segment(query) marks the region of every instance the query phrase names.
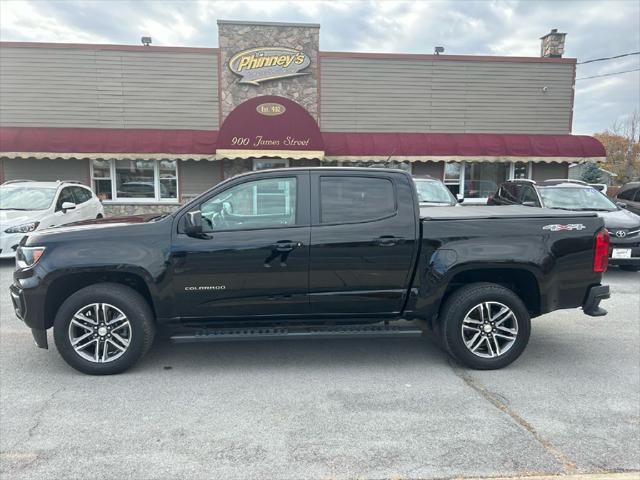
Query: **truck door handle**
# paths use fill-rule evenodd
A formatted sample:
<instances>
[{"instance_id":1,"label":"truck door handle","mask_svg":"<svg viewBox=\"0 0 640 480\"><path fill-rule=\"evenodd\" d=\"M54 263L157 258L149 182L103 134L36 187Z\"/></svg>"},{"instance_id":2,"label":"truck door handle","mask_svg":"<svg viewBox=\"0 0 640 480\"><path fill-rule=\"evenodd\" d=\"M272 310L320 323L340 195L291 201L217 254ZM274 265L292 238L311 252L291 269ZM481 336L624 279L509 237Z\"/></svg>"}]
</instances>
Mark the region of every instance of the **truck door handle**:
<instances>
[{"instance_id":1,"label":"truck door handle","mask_svg":"<svg viewBox=\"0 0 640 480\"><path fill-rule=\"evenodd\" d=\"M382 236L378 237L375 241L376 244L380 246L392 246L396 245L404 240L404 238L387 235L386 236Z\"/></svg>"},{"instance_id":2,"label":"truck door handle","mask_svg":"<svg viewBox=\"0 0 640 480\"><path fill-rule=\"evenodd\" d=\"M302 247L304 243L300 242L295 242L288 240L282 240L277 242L273 246L277 251L282 252L288 252L294 250L295 248Z\"/></svg>"}]
</instances>

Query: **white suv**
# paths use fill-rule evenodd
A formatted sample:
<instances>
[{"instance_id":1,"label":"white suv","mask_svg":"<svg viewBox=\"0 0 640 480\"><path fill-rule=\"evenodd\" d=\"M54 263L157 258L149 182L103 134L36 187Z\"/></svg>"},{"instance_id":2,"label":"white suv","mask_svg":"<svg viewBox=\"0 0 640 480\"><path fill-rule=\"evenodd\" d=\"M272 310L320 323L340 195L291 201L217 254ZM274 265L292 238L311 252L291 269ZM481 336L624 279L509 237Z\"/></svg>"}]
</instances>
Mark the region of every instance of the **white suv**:
<instances>
[{"instance_id":1,"label":"white suv","mask_svg":"<svg viewBox=\"0 0 640 480\"><path fill-rule=\"evenodd\" d=\"M0 258L12 258L21 239L28 233L45 228L86 220L104 217L104 210L100 201L89 188L77 182L40 182L20 180L6 182L0 186Z\"/></svg>"}]
</instances>

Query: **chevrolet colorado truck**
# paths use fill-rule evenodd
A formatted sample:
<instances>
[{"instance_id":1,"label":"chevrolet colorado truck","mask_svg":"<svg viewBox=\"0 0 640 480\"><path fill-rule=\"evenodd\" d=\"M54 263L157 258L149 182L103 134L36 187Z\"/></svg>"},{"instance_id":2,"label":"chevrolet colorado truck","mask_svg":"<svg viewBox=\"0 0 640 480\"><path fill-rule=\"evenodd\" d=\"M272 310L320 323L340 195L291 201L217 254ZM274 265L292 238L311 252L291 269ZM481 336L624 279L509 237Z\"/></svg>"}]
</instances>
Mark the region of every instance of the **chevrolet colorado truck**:
<instances>
[{"instance_id":1,"label":"chevrolet colorado truck","mask_svg":"<svg viewBox=\"0 0 640 480\"><path fill-rule=\"evenodd\" d=\"M68 364L86 374L116 374L129 368L149 350L157 327L171 328L174 342L256 339L412 336L433 331L446 352L471 369L503 368L521 355L529 339L532 318L558 309L581 308L589 316L607 314L598 304L609 296L609 287L601 284L608 257L608 234L597 214L522 207L445 207L420 210L415 184L409 174L398 170L341 168L291 168L248 173L226 180L170 215L115 217L37 231L22 239L17 252L14 280L10 291L16 314L31 329L37 347L47 348L47 330L51 328L58 351Z\"/></svg>"}]
</instances>

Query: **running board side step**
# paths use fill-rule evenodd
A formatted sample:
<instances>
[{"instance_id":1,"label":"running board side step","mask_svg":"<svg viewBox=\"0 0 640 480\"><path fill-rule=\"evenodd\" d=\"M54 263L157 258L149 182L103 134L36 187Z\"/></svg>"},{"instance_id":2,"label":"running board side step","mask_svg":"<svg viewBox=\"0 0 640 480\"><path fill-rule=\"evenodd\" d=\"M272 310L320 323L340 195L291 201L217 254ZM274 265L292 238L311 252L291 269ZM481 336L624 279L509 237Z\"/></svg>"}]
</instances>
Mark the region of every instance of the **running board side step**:
<instances>
[{"instance_id":1,"label":"running board side step","mask_svg":"<svg viewBox=\"0 0 640 480\"><path fill-rule=\"evenodd\" d=\"M332 338L369 338L392 337L420 337L423 332L416 323L402 322L402 325L386 325L382 324L370 325L311 326L259 327L224 328L203 328L187 333L178 333L171 336L171 341L175 343L214 342L254 340L277 340L313 338L327 339Z\"/></svg>"}]
</instances>

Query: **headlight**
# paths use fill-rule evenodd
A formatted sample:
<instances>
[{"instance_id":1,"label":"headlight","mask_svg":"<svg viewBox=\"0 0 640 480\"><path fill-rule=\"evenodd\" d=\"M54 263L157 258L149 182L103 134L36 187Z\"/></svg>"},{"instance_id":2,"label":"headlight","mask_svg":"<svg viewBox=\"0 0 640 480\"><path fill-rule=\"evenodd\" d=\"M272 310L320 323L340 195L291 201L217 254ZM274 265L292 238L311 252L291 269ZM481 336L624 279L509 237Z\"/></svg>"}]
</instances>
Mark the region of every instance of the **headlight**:
<instances>
[{"instance_id":1,"label":"headlight","mask_svg":"<svg viewBox=\"0 0 640 480\"><path fill-rule=\"evenodd\" d=\"M30 267L36 264L42 256L45 250L45 247L23 247L18 248L16 252L16 264L18 268L23 268Z\"/></svg>"},{"instance_id":2,"label":"headlight","mask_svg":"<svg viewBox=\"0 0 640 480\"><path fill-rule=\"evenodd\" d=\"M32 223L28 223L8 228L4 232L10 234L15 233L28 233L33 231L38 227L39 223L40 222L30 222Z\"/></svg>"}]
</instances>

